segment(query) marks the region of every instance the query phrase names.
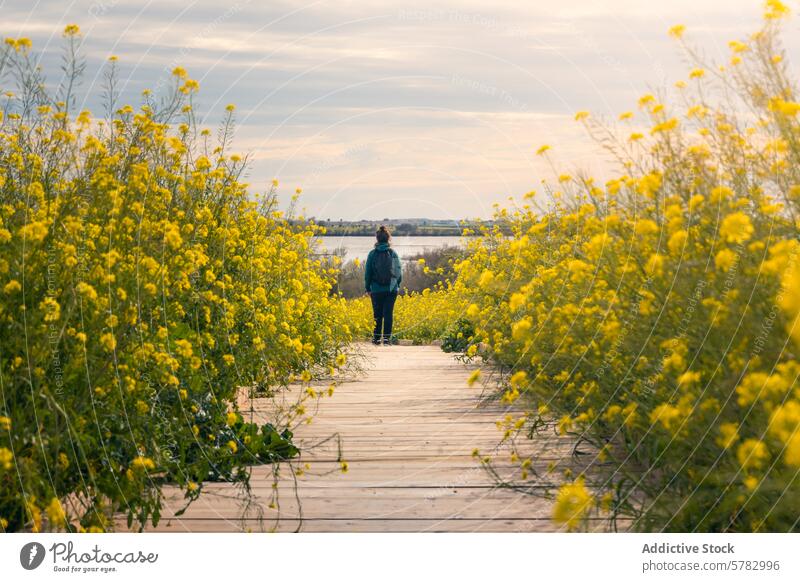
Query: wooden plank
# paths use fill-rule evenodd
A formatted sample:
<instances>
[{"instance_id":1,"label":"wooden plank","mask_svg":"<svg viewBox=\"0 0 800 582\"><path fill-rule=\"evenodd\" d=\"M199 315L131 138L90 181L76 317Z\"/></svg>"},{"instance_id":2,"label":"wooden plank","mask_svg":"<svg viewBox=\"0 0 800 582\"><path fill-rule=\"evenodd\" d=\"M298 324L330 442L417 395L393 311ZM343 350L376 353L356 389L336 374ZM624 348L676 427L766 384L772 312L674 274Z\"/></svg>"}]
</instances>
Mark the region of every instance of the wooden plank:
<instances>
[{"instance_id":1,"label":"wooden plank","mask_svg":"<svg viewBox=\"0 0 800 582\"><path fill-rule=\"evenodd\" d=\"M196 519L207 518L235 520L244 515L251 517L262 516L266 519L288 518L329 519L345 518L356 519L388 519L399 518L429 519L476 518L495 519L508 517L521 518L547 518L551 515L549 503L535 503L534 499L526 496L515 500L500 499L484 491L465 493L434 492L425 496L413 496L409 490L405 496L375 496L368 493L361 496L336 497L324 496L316 498L304 497L299 504L294 497L284 499L272 509L268 504L251 506L248 514L236 500L211 498L205 503L193 505L189 516ZM164 509L163 518L171 518L170 514L182 507L177 505Z\"/></svg>"},{"instance_id":2,"label":"wooden plank","mask_svg":"<svg viewBox=\"0 0 800 582\"><path fill-rule=\"evenodd\" d=\"M276 521L249 519L244 521L223 519L219 520L201 519L163 520L158 528L158 532L218 532L222 531L235 532L252 532L265 531L288 532L300 531L305 532L351 532L355 533L414 532L536 532L557 531L552 526L550 520L512 519L489 520L485 519L398 519L356 520L348 518L319 520L299 520L286 518Z\"/></svg>"},{"instance_id":3,"label":"wooden plank","mask_svg":"<svg viewBox=\"0 0 800 582\"><path fill-rule=\"evenodd\" d=\"M510 533L563 531L553 526L549 517L540 519L527 518L473 519L390 519L360 520L347 518L318 520L306 519L302 520L282 519L277 522L252 518L243 520L212 519L163 520L158 531L179 533L188 531L197 532L248 532L267 531L290 532L296 531L309 532L333 532L338 531L358 533L381 532L485 532L503 532ZM605 520L589 519L589 531L607 531L608 525ZM623 531L630 525L629 520L618 520L619 529Z\"/></svg>"},{"instance_id":4,"label":"wooden plank","mask_svg":"<svg viewBox=\"0 0 800 582\"><path fill-rule=\"evenodd\" d=\"M295 480L288 466L281 467L275 483L272 465L252 468L252 496L247 512L234 486L224 483L203 483L203 495L179 518L173 514L184 506L182 491L166 490L164 516L157 531L295 531L434 531L558 531L551 520L552 502L544 497L545 488L558 484L558 473L530 487L536 496L497 487L491 476L471 453L474 447L495 458L493 465L502 478L519 477L520 467L510 462L507 445L498 446L503 435L494 423L509 413L516 417L522 412L482 399L481 389L466 386L471 369L433 346L397 346L382 348L362 345L364 375L338 385L333 398L321 399L314 422L297 426L295 438L304 452L292 465L298 468L309 462L311 468ZM594 455L571 457L576 439L558 436L547 430L530 442L521 442L533 460L531 470L544 475L550 462L556 462L559 471L567 467L576 473L587 468L607 473L610 469L594 462ZM257 399L247 403L256 421L267 422L275 403ZM302 389L295 386L279 396L285 402L295 402ZM339 441L350 471L342 474L339 463ZM319 444L336 432L339 438ZM278 495L279 507L270 507Z\"/></svg>"}]
</instances>

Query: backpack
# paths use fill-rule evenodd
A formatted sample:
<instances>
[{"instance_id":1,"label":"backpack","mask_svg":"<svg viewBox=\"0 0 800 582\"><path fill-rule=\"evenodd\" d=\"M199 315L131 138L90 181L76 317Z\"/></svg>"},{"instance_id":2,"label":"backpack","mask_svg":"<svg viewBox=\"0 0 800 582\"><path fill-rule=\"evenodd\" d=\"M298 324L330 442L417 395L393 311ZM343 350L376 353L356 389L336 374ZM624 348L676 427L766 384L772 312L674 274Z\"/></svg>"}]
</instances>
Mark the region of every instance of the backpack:
<instances>
[{"instance_id":1,"label":"backpack","mask_svg":"<svg viewBox=\"0 0 800 582\"><path fill-rule=\"evenodd\" d=\"M393 262L392 252L388 249L384 251L376 251L373 266L373 277L376 283L382 286L389 286L392 278Z\"/></svg>"}]
</instances>

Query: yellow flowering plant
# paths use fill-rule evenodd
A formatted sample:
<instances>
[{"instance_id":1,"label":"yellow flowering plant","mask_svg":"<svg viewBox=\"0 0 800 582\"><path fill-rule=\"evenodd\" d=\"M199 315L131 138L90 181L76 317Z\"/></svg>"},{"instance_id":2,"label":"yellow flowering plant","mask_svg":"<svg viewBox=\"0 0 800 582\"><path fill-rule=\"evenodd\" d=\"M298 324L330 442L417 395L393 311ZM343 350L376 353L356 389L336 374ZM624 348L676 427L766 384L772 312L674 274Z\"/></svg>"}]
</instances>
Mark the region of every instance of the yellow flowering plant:
<instances>
[{"instance_id":1,"label":"yellow flowering plant","mask_svg":"<svg viewBox=\"0 0 800 582\"><path fill-rule=\"evenodd\" d=\"M688 531L791 531L797 528L796 498L800 493L800 390L798 386L800 334L800 221L800 103L779 43L780 24L787 11L780 2L769 1L763 28L747 40L730 44L735 58L730 67L709 66L685 43L689 56L698 61L689 73L692 83L679 85L678 107L674 110L651 94L640 99L641 123L651 126L634 140L582 113L576 117L621 163L621 173L601 185L590 178L558 179L548 203L537 206L530 195L523 206L498 210L493 228L484 228L466 260L457 266L458 276L451 291L470 306L465 311L486 360L509 374L502 401L527 410L523 426L502 426L520 469L512 485L532 492L531 478L552 486L552 470L535 470L518 445L545 423L588 444L594 455L580 476L567 475L555 497L555 520L574 530L590 515L630 519L634 529ZM674 27L670 34L683 40L684 27Z\"/></svg>"},{"instance_id":2,"label":"yellow flowering plant","mask_svg":"<svg viewBox=\"0 0 800 582\"><path fill-rule=\"evenodd\" d=\"M392 335L398 340L409 340L416 344L426 344L436 340L446 340L454 329L453 324L462 316L465 305L452 293L448 291L447 285L437 285L432 289L426 289L422 291L399 295L396 301L394 315L396 321ZM359 337L371 336L373 327L372 310L371 303L368 297L349 299L347 303L353 325Z\"/></svg>"},{"instance_id":3,"label":"yellow flowering plant","mask_svg":"<svg viewBox=\"0 0 800 582\"><path fill-rule=\"evenodd\" d=\"M278 209L275 186L263 195L251 195L241 178L247 159L227 152L234 125L234 108L228 106L217 144L195 124L192 107L198 86L182 68L175 69L171 91L158 102L146 91L140 109L115 105L115 58L108 64L108 118L94 120L88 111L75 112L73 90L83 65L79 55L80 31L74 24L65 29L67 78L51 95L24 39L7 40L0 52L0 78L20 81L0 120L0 346L0 515L4 530L105 530L113 528L115 514L124 514L130 527L159 522L162 487L170 482L183 488L190 503L203 493L202 482L221 478L249 490L249 465L284 461L297 455L289 424L304 408L279 412L273 425L250 422L237 409L237 392L244 388L271 397L302 373L317 376L332 368L352 337L344 301L330 295L333 273L312 256L310 240L320 231L314 224L294 219Z\"/></svg>"}]
</instances>

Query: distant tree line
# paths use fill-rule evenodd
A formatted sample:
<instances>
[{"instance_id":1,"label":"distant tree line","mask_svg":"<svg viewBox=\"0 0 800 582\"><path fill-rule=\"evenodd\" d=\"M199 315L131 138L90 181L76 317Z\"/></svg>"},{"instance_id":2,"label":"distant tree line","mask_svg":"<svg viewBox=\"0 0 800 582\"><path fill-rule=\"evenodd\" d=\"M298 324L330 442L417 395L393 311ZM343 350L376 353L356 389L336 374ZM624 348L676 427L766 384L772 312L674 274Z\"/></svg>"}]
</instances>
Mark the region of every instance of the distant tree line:
<instances>
[{"instance_id":1,"label":"distant tree line","mask_svg":"<svg viewBox=\"0 0 800 582\"><path fill-rule=\"evenodd\" d=\"M469 221L416 219L409 221L400 221L387 219L372 221L336 221L322 220L316 221L318 225L323 226L326 230L326 234L330 236L373 236L379 225L386 225L395 236L460 236L465 228L477 229L481 226L487 226L493 224L489 221Z\"/></svg>"}]
</instances>

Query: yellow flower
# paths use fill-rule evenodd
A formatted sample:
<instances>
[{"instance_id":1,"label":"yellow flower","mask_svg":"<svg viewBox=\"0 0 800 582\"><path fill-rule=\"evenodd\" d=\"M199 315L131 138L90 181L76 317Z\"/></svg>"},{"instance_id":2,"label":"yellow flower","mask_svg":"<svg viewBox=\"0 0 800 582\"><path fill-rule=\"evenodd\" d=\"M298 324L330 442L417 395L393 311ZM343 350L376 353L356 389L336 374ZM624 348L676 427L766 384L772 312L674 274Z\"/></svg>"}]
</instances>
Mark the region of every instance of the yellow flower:
<instances>
[{"instance_id":1,"label":"yellow flower","mask_svg":"<svg viewBox=\"0 0 800 582\"><path fill-rule=\"evenodd\" d=\"M4 416L0 416L0 430L8 431L11 429L12 423L11 419L8 417Z\"/></svg>"},{"instance_id":2,"label":"yellow flower","mask_svg":"<svg viewBox=\"0 0 800 582\"><path fill-rule=\"evenodd\" d=\"M98 296L96 290L90 285L84 282L81 282L76 285L75 289L79 295L83 298L94 301Z\"/></svg>"},{"instance_id":3,"label":"yellow flower","mask_svg":"<svg viewBox=\"0 0 800 582\"><path fill-rule=\"evenodd\" d=\"M4 292L10 295L19 292L22 288L20 284L17 280L12 280L4 286Z\"/></svg>"},{"instance_id":4,"label":"yellow flower","mask_svg":"<svg viewBox=\"0 0 800 582\"><path fill-rule=\"evenodd\" d=\"M49 230L46 224L42 220L37 222L32 222L24 226L20 231L22 235L27 241L38 242L43 240L48 234Z\"/></svg>"},{"instance_id":5,"label":"yellow flower","mask_svg":"<svg viewBox=\"0 0 800 582\"><path fill-rule=\"evenodd\" d=\"M76 36L80 34L80 29L78 25L74 24L68 24L63 31L63 35L67 37Z\"/></svg>"},{"instance_id":6,"label":"yellow flower","mask_svg":"<svg viewBox=\"0 0 800 582\"><path fill-rule=\"evenodd\" d=\"M684 386L689 386L697 383L701 380L702 374L696 371L685 371L678 379L678 385L683 387Z\"/></svg>"},{"instance_id":7,"label":"yellow flower","mask_svg":"<svg viewBox=\"0 0 800 582\"><path fill-rule=\"evenodd\" d=\"M754 228L748 216L741 212L737 212L732 214L727 215L723 220L720 227L720 234L725 241L731 243L741 243L745 242L751 238L754 231Z\"/></svg>"},{"instance_id":8,"label":"yellow flower","mask_svg":"<svg viewBox=\"0 0 800 582\"><path fill-rule=\"evenodd\" d=\"M472 386L480 380L482 374L480 369L477 369L472 372L469 377L467 381L468 386L472 387Z\"/></svg>"},{"instance_id":9,"label":"yellow flower","mask_svg":"<svg viewBox=\"0 0 800 582\"><path fill-rule=\"evenodd\" d=\"M783 18L789 15L790 11L787 6L778 0L765 0L764 5L764 19L770 20Z\"/></svg>"},{"instance_id":10,"label":"yellow flower","mask_svg":"<svg viewBox=\"0 0 800 582\"><path fill-rule=\"evenodd\" d=\"M512 325L512 336L514 340L520 341L526 339L531 328L532 324L530 320L526 318L521 320L517 322Z\"/></svg>"},{"instance_id":11,"label":"yellow flower","mask_svg":"<svg viewBox=\"0 0 800 582\"><path fill-rule=\"evenodd\" d=\"M688 238L688 232L685 230L679 230L674 233L670 238L668 242L668 247L670 251L673 255L678 255L682 253L684 249L686 242Z\"/></svg>"},{"instance_id":12,"label":"yellow flower","mask_svg":"<svg viewBox=\"0 0 800 582\"><path fill-rule=\"evenodd\" d=\"M784 462L788 465L795 467L800 467L800 433L795 432L786 443L786 446L784 452Z\"/></svg>"},{"instance_id":13,"label":"yellow flower","mask_svg":"<svg viewBox=\"0 0 800 582\"><path fill-rule=\"evenodd\" d=\"M674 423L680 418L681 414L680 410L676 407L667 403L663 403L654 408L650 415L650 420L651 424L661 423L664 428L668 430L672 429Z\"/></svg>"},{"instance_id":14,"label":"yellow flower","mask_svg":"<svg viewBox=\"0 0 800 582\"><path fill-rule=\"evenodd\" d=\"M646 94L639 98L638 103L639 107L644 107L654 102L655 102L655 97L651 94Z\"/></svg>"},{"instance_id":15,"label":"yellow flower","mask_svg":"<svg viewBox=\"0 0 800 582\"><path fill-rule=\"evenodd\" d=\"M740 53L748 51L749 47L745 44L739 41L733 40L728 43L731 50L735 53Z\"/></svg>"},{"instance_id":16,"label":"yellow flower","mask_svg":"<svg viewBox=\"0 0 800 582\"><path fill-rule=\"evenodd\" d=\"M790 117L797 116L800 112L800 103L791 101L786 101L780 98L776 98L770 101L770 110L778 112L785 116Z\"/></svg>"},{"instance_id":17,"label":"yellow flower","mask_svg":"<svg viewBox=\"0 0 800 582\"><path fill-rule=\"evenodd\" d=\"M170 224L165 231L164 236L164 241L170 248L174 250L180 248L183 243L179 228L174 224Z\"/></svg>"},{"instance_id":18,"label":"yellow flower","mask_svg":"<svg viewBox=\"0 0 800 582\"><path fill-rule=\"evenodd\" d=\"M766 446L762 441L750 438L744 441L737 449L736 457L740 464L744 470L752 469L757 469L762 467L769 458L769 453Z\"/></svg>"},{"instance_id":19,"label":"yellow flower","mask_svg":"<svg viewBox=\"0 0 800 582\"><path fill-rule=\"evenodd\" d=\"M664 260L664 255L657 253L651 255L646 264L645 267L646 272L651 275L658 275L662 274L663 270Z\"/></svg>"},{"instance_id":20,"label":"yellow flower","mask_svg":"<svg viewBox=\"0 0 800 582\"><path fill-rule=\"evenodd\" d=\"M648 218L644 218L636 222L634 226L634 232L639 235L643 235L654 234L659 231L658 224Z\"/></svg>"},{"instance_id":21,"label":"yellow flower","mask_svg":"<svg viewBox=\"0 0 800 582\"><path fill-rule=\"evenodd\" d=\"M187 359L192 357L193 353L192 344L187 340L183 339L179 339L174 341L175 348L175 352L182 357Z\"/></svg>"},{"instance_id":22,"label":"yellow flower","mask_svg":"<svg viewBox=\"0 0 800 582\"><path fill-rule=\"evenodd\" d=\"M153 460L147 457L139 456L132 460L131 465L133 469L142 471L153 470L155 467Z\"/></svg>"},{"instance_id":23,"label":"yellow flower","mask_svg":"<svg viewBox=\"0 0 800 582\"><path fill-rule=\"evenodd\" d=\"M481 275L478 281L478 285L483 289L489 289L492 285L494 281L495 277L494 273L492 271L486 270Z\"/></svg>"},{"instance_id":24,"label":"yellow flower","mask_svg":"<svg viewBox=\"0 0 800 582\"><path fill-rule=\"evenodd\" d=\"M13 454L8 448L4 447L0 447L0 466L5 470L9 470L12 468Z\"/></svg>"},{"instance_id":25,"label":"yellow flower","mask_svg":"<svg viewBox=\"0 0 800 582\"><path fill-rule=\"evenodd\" d=\"M211 163L209 159L205 156L199 156L195 162L196 168L201 171L205 171L211 168Z\"/></svg>"},{"instance_id":26,"label":"yellow flower","mask_svg":"<svg viewBox=\"0 0 800 582\"><path fill-rule=\"evenodd\" d=\"M789 383L779 374L767 374L760 372L751 372L745 376L736 388L736 392L738 396L737 402L741 406L748 406L757 399L762 397L773 398L783 398L789 387Z\"/></svg>"},{"instance_id":27,"label":"yellow flower","mask_svg":"<svg viewBox=\"0 0 800 582\"><path fill-rule=\"evenodd\" d=\"M548 145L543 145L537 149L536 154L538 155L542 155L546 153L550 148L550 146Z\"/></svg>"},{"instance_id":28,"label":"yellow flower","mask_svg":"<svg viewBox=\"0 0 800 582\"><path fill-rule=\"evenodd\" d=\"M675 118L671 118L663 122L656 124L651 130L651 134L655 135L655 134L664 132L668 132L678 127L679 121Z\"/></svg>"},{"instance_id":29,"label":"yellow flower","mask_svg":"<svg viewBox=\"0 0 800 582\"><path fill-rule=\"evenodd\" d=\"M553 520L557 523L566 526L568 530L573 531L579 528L595 504L594 498L585 486L583 478L580 478L571 483L562 485L558 491L553 509Z\"/></svg>"},{"instance_id":30,"label":"yellow flower","mask_svg":"<svg viewBox=\"0 0 800 582\"><path fill-rule=\"evenodd\" d=\"M51 524L57 528L62 528L66 523L66 514L60 502L57 498L53 497L46 508L46 513Z\"/></svg>"},{"instance_id":31,"label":"yellow flower","mask_svg":"<svg viewBox=\"0 0 800 582\"><path fill-rule=\"evenodd\" d=\"M513 311L517 310L525 305L525 295L522 293L514 293L509 300L509 308Z\"/></svg>"},{"instance_id":32,"label":"yellow flower","mask_svg":"<svg viewBox=\"0 0 800 582\"><path fill-rule=\"evenodd\" d=\"M738 434L739 426L735 423L727 422L721 424L719 430L720 434L716 441L720 446L726 449L730 448L739 438Z\"/></svg>"},{"instance_id":33,"label":"yellow flower","mask_svg":"<svg viewBox=\"0 0 800 582\"><path fill-rule=\"evenodd\" d=\"M722 201L731 198L734 194L732 190L728 187L724 186L719 186L712 189L710 193L710 199L715 205Z\"/></svg>"},{"instance_id":34,"label":"yellow flower","mask_svg":"<svg viewBox=\"0 0 800 582\"><path fill-rule=\"evenodd\" d=\"M335 363L337 367L342 367L346 364L347 360L347 356L343 353L339 353L335 359Z\"/></svg>"},{"instance_id":35,"label":"yellow flower","mask_svg":"<svg viewBox=\"0 0 800 582\"><path fill-rule=\"evenodd\" d=\"M42 517L40 508L36 504L36 496L32 496L28 499L26 499L25 504L26 513L30 518L31 523L32 521L31 530L35 533L41 532L41 527Z\"/></svg>"},{"instance_id":36,"label":"yellow flower","mask_svg":"<svg viewBox=\"0 0 800 582\"><path fill-rule=\"evenodd\" d=\"M518 390L525 387L528 382L528 378L527 374L524 370L520 370L513 374L510 380L510 383L512 387Z\"/></svg>"},{"instance_id":37,"label":"yellow flower","mask_svg":"<svg viewBox=\"0 0 800 582\"><path fill-rule=\"evenodd\" d=\"M720 270L727 271L738 261L738 257L731 249L721 249L715 257L715 266Z\"/></svg>"},{"instance_id":38,"label":"yellow flower","mask_svg":"<svg viewBox=\"0 0 800 582\"><path fill-rule=\"evenodd\" d=\"M692 196L689 200L689 210L693 212L701 206L704 201L704 196L700 195L701 194L697 194Z\"/></svg>"},{"instance_id":39,"label":"yellow flower","mask_svg":"<svg viewBox=\"0 0 800 582\"><path fill-rule=\"evenodd\" d=\"M756 489L760 482L758 478L752 475L749 475L744 478L743 482L745 486L748 490L752 491Z\"/></svg>"},{"instance_id":40,"label":"yellow flower","mask_svg":"<svg viewBox=\"0 0 800 582\"><path fill-rule=\"evenodd\" d=\"M116 349L117 343L116 339L112 333L103 333L100 338L100 343L103 348L108 352L112 352Z\"/></svg>"},{"instance_id":41,"label":"yellow flower","mask_svg":"<svg viewBox=\"0 0 800 582\"><path fill-rule=\"evenodd\" d=\"M238 419L238 414L232 411L231 411L227 413L226 420L226 424L229 426L233 426L237 423Z\"/></svg>"},{"instance_id":42,"label":"yellow flower","mask_svg":"<svg viewBox=\"0 0 800 582\"><path fill-rule=\"evenodd\" d=\"M671 27L668 32L669 36L677 39L681 39L684 34L686 29L685 25L679 24Z\"/></svg>"},{"instance_id":43,"label":"yellow flower","mask_svg":"<svg viewBox=\"0 0 800 582\"><path fill-rule=\"evenodd\" d=\"M238 450L238 446L236 442L232 440L227 441L227 446L232 454L235 454Z\"/></svg>"},{"instance_id":44,"label":"yellow flower","mask_svg":"<svg viewBox=\"0 0 800 582\"><path fill-rule=\"evenodd\" d=\"M800 431L800 403L795 400L789 400L774 410L770 418L768 432L773 436L785 443L786 443Z\"/></svg>"}]
</instances>

